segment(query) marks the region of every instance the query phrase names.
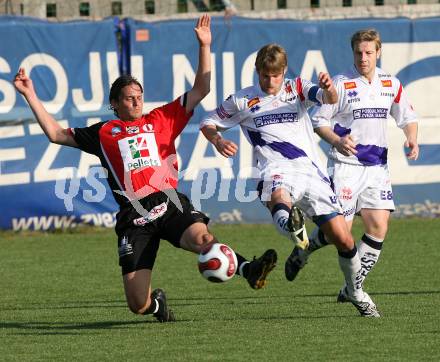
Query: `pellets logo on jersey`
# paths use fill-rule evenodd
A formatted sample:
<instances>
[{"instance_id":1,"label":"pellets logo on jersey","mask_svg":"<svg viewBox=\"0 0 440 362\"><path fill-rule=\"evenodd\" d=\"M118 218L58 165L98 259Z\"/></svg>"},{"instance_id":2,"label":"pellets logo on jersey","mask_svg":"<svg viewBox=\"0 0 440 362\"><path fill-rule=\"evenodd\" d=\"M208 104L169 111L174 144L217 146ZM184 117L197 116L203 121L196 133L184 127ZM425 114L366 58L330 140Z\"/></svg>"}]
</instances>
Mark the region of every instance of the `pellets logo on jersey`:
<instances>
[{"instance_id":1,"label":"pellets logo on jersey","mask_svg":"<svg viewBox=\"0 0 440 362\"><path fill-rule=\"evenodd\" d=\"M356 82L346 82L345 84L344 82L344 87L346 90L349 89L353 89L357 87L356 84Z\"/></svg>"},{"instance_id":2,"label":"pellets logo on jersey","mask_svg":"<svg viewBox=\"0 0 440 362\"><path fill-rule=\"evenodd\" d=\"M259 97L255 97L251 99L250 99L247 104L248 108L250 108L259 103L260 103L260 101Z\"/></svg>"},{"instance_id":3,"label":"pellets logo on jersey","mask_svg":"<svg viewBox=\"0 0 440 362\"><path fill-rule=\"evenodd\" d=\"M385 87L392 87L392 81L388 79L389 80L381 80L382 86Z\"/></svg>"},{"instance_id":4,"label":"pellets logo on jersey","mask_svg":"<svg viewBox=\"0 0 440 362\"><path fill-rule=\"evenodd\" d=\"M118 141L119 147L123 161L125 171L131 171L136 170L142 167L157 167L162 165L158 151L158 147L155 138L154 133L139 133L141 134L123 139Z\"/></svg>"},{"instance_id":5,"label":"pellets logo on jersey","mask_svg":"<svg viewBox=\"0 0 440 362\"><path fill-rule=\"evenodd\" d=\"M139 138L135 139L129 139L128 142L131 154L133 159L144 157L148 157L149 156L149 152L148 148L145 143L142 138Z\"/></svg>"},{"instance_id":6,"label":"pellets logo on jersey","mask_svg":"<svg viewBox=\"0 0 440 362\"><path fill-rule=\"evenodd\" d=\"M356 97L358 95L358 91L357 93L354 89L353 91L350 91L346 94L350 97Z\"/></svg>"}]
</instances>

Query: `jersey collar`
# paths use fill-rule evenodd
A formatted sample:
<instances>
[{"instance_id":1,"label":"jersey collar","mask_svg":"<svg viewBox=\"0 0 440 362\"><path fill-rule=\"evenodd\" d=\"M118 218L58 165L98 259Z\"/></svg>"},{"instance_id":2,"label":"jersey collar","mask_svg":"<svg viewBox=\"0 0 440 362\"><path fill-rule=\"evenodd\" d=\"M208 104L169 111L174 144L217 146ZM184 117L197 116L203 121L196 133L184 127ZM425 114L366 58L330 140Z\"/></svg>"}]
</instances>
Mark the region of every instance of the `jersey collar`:
<instances>
[{"instance_id":1,"label":"jersey collar","mask_svg":"<svg viewBox=\"0 0 440 362\"><path fill-rule=\"evenodd\" d=\"M352 77L358 79L367 85L373 84L376 83L376 82L378 78L378 74L380 71L381 70L377 67L376 66L375 71L371 84L367 78L360 74L354 64L353 64L351 70L354 76Z\"/></svg>"}]
</instances>

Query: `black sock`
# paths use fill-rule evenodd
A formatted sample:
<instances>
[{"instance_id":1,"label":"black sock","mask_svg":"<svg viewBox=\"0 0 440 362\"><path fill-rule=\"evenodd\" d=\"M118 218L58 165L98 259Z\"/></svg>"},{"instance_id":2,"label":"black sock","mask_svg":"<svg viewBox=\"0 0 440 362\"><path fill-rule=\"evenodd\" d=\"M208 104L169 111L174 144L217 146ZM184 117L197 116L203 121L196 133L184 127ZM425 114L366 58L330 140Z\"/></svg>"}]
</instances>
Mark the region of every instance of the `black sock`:
<instances>
[{"instance_id":1,"label":"black sock","mask_svg":"<svg viewBox=\"0 0 440 362\"><path fill-rule=\"evenodd\" d=\"M150 306L146 309L144 313L141 314L145 315L152 314L156 311L156 312L159 311L161 307L161 301L157 299L152 298L151 301ZM159 306L157 311L156 310L157 306Z\"/></svg>"}]
</instances>

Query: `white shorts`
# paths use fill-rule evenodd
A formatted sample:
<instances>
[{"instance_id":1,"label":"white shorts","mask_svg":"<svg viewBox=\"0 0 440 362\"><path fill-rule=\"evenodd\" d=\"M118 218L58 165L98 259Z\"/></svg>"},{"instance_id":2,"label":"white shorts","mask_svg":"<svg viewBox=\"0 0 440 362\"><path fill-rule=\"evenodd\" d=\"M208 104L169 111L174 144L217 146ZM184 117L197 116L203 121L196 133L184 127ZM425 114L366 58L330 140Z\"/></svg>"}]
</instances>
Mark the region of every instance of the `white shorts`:
<instances>
[{"instance_id":1,"label":"white shorts","mask_svg":"<svg viewBox=\"0 0 440 362\"><path fill-rule=\"evenodd\" d=\"M395 209L389 171L387 165L370 166L353 165L331 161L329 164L329 172L332 178L334 184L335 192L341 204L343 211L346 220L352 220L355 214L364 208L371 209L377 209L393 211Z\"/></svg>"},{"instance_id":2,"label":"white shorts","mask_svg":"<svg viewBox=\"0 0 440 362\"><path fill-rule=\"evenodd\" d=\"M328 215L335 213L342 214L337 198L331 187L330 179L325 171L319 170L317 166L313 164L311 160L305 157L301 157L293 160L278 162L275 164L268 164L261 172L260 190L261 192L260 199L264 204L271 199L271 194L277 189L282 188L289 192L291 196L292 203L298 207L310 218L314 218L315 216Z\"/></svg>"}]
</instances>

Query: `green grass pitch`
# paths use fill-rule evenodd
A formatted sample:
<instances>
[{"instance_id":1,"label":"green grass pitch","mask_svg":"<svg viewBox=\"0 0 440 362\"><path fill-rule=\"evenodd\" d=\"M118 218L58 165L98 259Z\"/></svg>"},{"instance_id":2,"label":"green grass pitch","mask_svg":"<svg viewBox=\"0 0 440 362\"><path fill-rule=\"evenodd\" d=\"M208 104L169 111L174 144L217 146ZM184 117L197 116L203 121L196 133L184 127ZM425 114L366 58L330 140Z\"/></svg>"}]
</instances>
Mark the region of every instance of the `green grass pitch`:
<instances>
[{"instance_id":1,"label":"green grass pitch","mask_svg":"<svg viewBox=\"0 0 440 362\"><path fill-rule=\"evenodd\" d=\"M150 316L133 316L126 307L117 259L116 241L112 230L87 229L73 232L16 234L8 232L0 232L0 361L7 361L221 361L440 361L440 220L392 220L380 261L367 279L365 286L384 316L380 319L361 318L353 306L334 302L343 278L338 266L336 249L331 246L316 252L294 282L287 282L284 277L284 261L292 249L289 241L279 236L272 225L215 225L212 230L220 240L227 243L244 256L260 255L266 248L275 248L279 255L278 267L270 274L268 286L260 291L251 290L239 276L224 284L209 283L199 275L196 264L197 256L171 247L167 242L162 242L153 277L153 287L164 287L177 319L177 323L159 324ZM357 239L361 236L360 223L355 223L354 234Z\"/></svg>"}]
</instances>

